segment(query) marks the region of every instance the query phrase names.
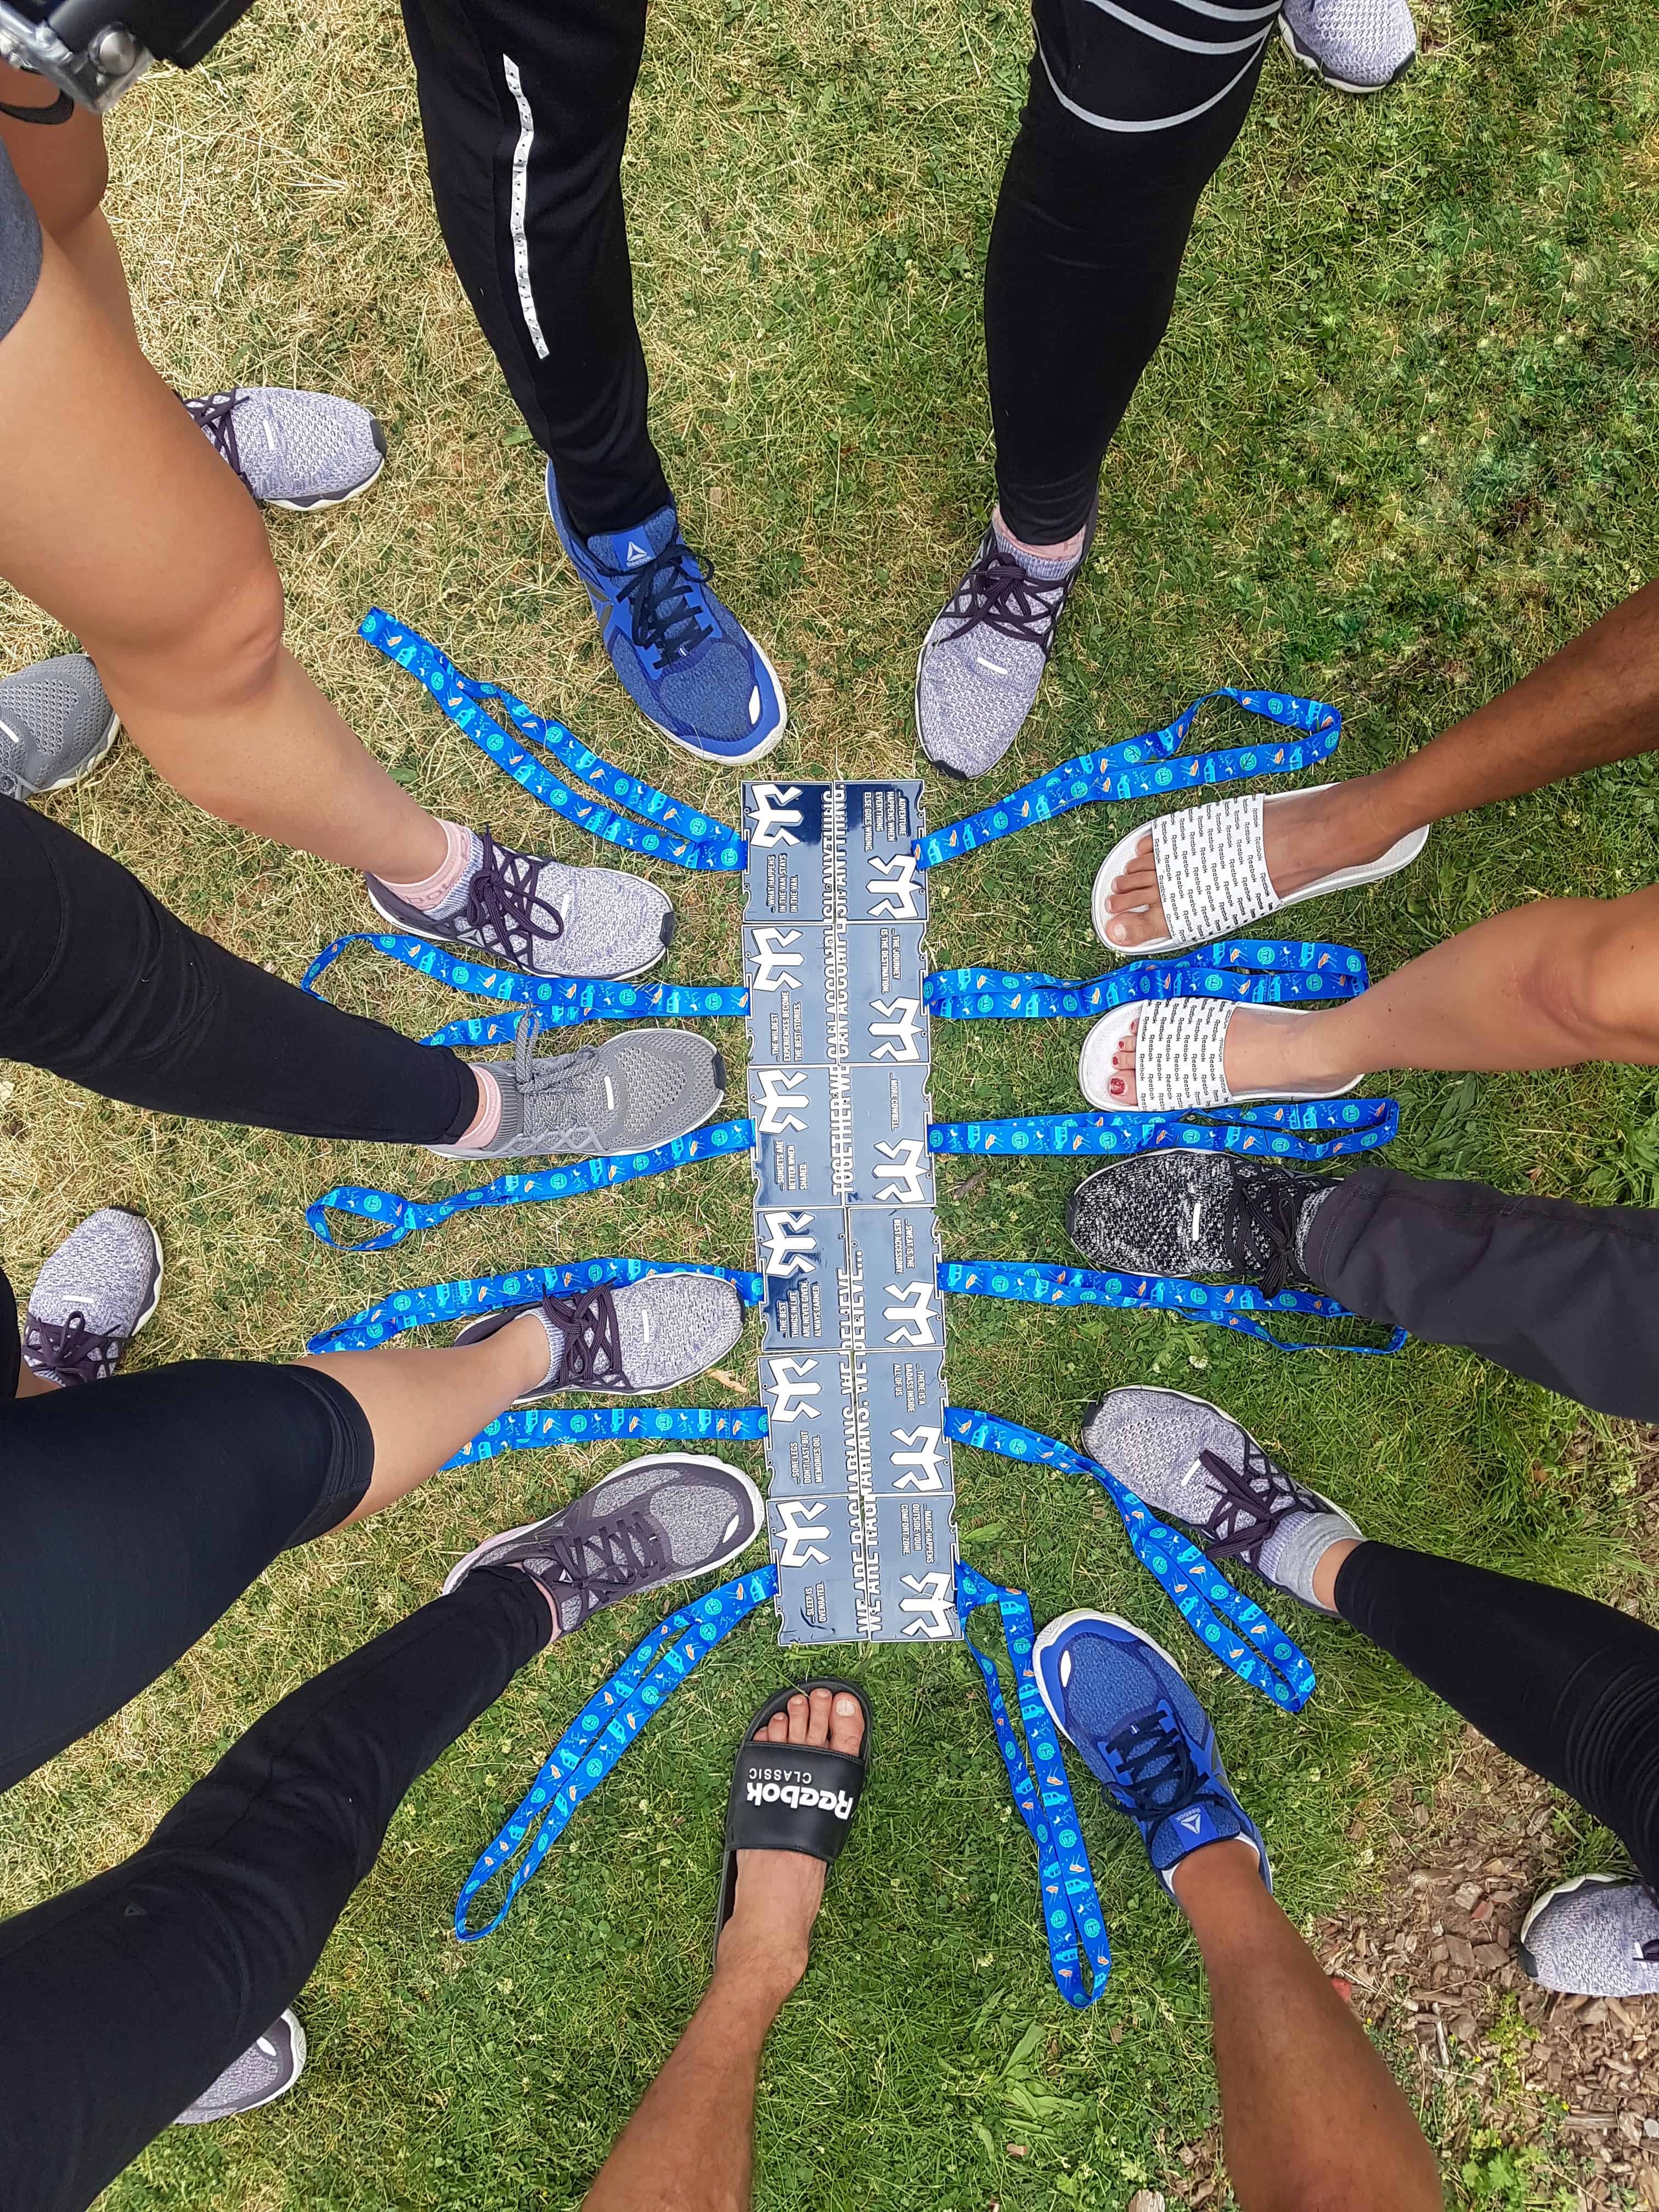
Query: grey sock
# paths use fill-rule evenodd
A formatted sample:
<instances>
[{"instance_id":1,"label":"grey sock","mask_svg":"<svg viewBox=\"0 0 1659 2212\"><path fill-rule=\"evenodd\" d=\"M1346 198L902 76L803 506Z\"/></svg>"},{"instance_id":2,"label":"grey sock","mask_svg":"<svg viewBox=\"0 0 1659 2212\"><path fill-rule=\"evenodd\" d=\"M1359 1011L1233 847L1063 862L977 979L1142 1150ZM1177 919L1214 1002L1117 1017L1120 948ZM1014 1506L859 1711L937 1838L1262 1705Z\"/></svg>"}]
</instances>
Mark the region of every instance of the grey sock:
<instances>
[{"instance_id":1,"label":"grey sock","mask_svg":"<svg viewBox=\"0 0 1659 2212\"><path fill-rule=\"evenodd\" d=\"M1276 1585L1316 1609L1333 1613L1335 1608L1321 1606L1314 1595L1314 1572L1330 1546L1346 1540L1364 1540L1357 1525L1324 1499L1325 1511L1287 1514L1262 1545L1260 1571Z\"/></svg>"},{"instance_id":2,"label":"grey sock","mask_svg":"<svg viewBox=\"0 0 1659 2212\"><path fill-rule=\"evenodd\" d=\"M566 1332L550 1319L544 1308L539 1306L534 1309L545 1333L548 1341L550 1361L546 1372L534 1389L540 1389L547 1388L558 1373L566 1340Z\"/></svg>"},{"instance_id":3,"label":"grey sock","mask_svg":"<svg viewBox=\"0 0 1659 2212\"><path fill-rule=\"evenodd\" d=\"M1307 1270L1306 1252L1311 1225L1321 1207L1335 1194L1334 1190L1328 1189L1316 1196L1304 1208L1297 1228L1294 1255L1297 1266L1306 1274Z\"/></svg>"},{"instance_id":4,"label":"grey sock","mask_svg":"<svg viewBox=\"0 0 1659 2212\"><path fill-rule=\"evenodd\" d=\"M1056 582L1068 576L1079 565L1082 553L1069 559L1042 558L1030 553L1012 538L999 521L994 519L993 528L998 545L1036 581Z\"/></svg>"}]
</instances>

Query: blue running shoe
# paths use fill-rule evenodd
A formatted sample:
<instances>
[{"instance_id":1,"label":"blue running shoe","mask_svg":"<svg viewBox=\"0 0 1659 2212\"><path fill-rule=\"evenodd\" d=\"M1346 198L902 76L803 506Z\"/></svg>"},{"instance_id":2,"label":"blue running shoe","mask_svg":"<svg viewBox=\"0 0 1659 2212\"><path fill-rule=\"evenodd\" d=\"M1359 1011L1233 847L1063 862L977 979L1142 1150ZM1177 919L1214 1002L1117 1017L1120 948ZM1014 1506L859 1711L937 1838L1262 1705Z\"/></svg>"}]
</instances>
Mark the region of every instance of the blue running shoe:
<instances>
[{"instance_id":1,"label":"blue running shoe","mask_svg":"<svg viewBox=\"0 0 1659 2212\"><path fill-rule=\"evenodd\" d=\"M646 717L668 738L700 758L732 766L747 766L770 752L784 735L787 712L778 680L766 654L708 586L702 568L682 537L675 508L668 505L635 527L582 539L562 509L551 465L546 476L547 504L563 546L585 584L601 627L603 643L626 690Z\"/></svg>"},{"instance_id":2,"label":"blue running shoe","mask_svg":"<svg viewBox=\"0 0 1659 2212\"><path fill-rule=\"evenodd\" d=\"M1159 1645L1121 1619L1084 1608L1059 1617L1042 1631L1035 1647L1036 1687L1055 1726L1072 1741L1109 1799L1136 1821L1155 1870L1174 1895L1170 1874L1182 1859L1202 1845L1237 1836L1255 1848L1269 1892L1273 1876L1262 1837L1230 1789L1208 1717L1173 1659Z\"/></svg>"}]
</instances>

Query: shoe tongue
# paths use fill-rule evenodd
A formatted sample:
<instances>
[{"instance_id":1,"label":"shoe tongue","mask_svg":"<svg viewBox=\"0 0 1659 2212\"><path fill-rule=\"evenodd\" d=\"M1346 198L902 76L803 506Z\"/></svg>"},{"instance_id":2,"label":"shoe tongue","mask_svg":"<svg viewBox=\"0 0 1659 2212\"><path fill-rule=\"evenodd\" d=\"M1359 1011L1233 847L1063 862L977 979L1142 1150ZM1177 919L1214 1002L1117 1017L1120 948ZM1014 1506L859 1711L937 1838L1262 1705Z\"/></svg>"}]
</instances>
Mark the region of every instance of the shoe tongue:
<instances>
[{"instance_id":1,"label":"shoe tongue","mask_svg":"<svg viewBox=\"0 0 1659 2212\"><path fill-rule=\"evenodd\" d=\"M664 550L677 532L677 513L672 505L664 507L642 522L623 530L596 534L587 540L590 551L605 567L626 572L641 568Z\"/></svg>"}]
</instances>

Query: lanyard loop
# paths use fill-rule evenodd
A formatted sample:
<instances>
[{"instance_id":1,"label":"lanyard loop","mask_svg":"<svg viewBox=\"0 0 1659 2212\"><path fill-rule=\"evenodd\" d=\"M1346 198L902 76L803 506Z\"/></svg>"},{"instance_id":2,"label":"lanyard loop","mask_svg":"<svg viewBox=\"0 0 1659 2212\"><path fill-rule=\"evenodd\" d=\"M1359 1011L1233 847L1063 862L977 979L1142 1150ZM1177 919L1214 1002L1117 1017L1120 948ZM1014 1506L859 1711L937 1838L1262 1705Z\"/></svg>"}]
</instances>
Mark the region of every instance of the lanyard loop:
<instances>
[{"instance_id":1,"label":"lanyard loop","mask_svg":"<svg viewBox=\"0 0 1659 2212\"><path fill-rule=\"evenodd\" d=\"M933 1153L1038 1158L1131 1157L1148 1152L1176 1149L1261 1155L1316 1162L1382 1147L1397 1134L1401 1108L1394 1098L1344 1101L1285 1102L1216 1110L1202 1116L1119 1109L1072 1115L930 1124L927 1149Z\"/></svg>"},{"instance_id":2,"label":"lanyard loop","mask_svg":"<svg viewBox=\"0 0 1659 2212\"><path fill-rule=\"evenodd\" d=\"M933 974L924 982L924 999L931 1012L945 1019L1091 1018L1127 1003L1183 997L1214 997L1260 1005L1279 1005L1316 1000L1326 1001L1358 995L1369 987L1364 956L1349 947L1316 941L1220 939L1173 958L1138 961L1085 981L1068 981L1041 973L963 968Z\"/></svg>"},{"instance_id":3,"label":"lanyard loop","mask_svg":"<svg viewBox=\"0 0 1659 2212\"><path fill-rule=\"evenodd\" d=\"M956 1568L957 1604L964 1625L970 1612L988 1603L996 1603L1014 1677L1021 1729L1017 1730L1009 1715L995 1662L969 1635L965 1639L985 1685L994 1732L1017 1808L1036 1846L1042 1923L1056 1989L1073 2008L1087 2008L1103 1995L1111 1965L1109 1940L1054 1726L1036 1689L1032 1657L1036 1632L1027 1595L1000 1585L960 1560ZM1086 1955L1091 1984L1085 1989L1083 1966ZM1037 1770L1035 1777L1026 1755L1028 1747Z\"/></svg>"},{"instance_id":4,"label":"lanyard loop","mask_svg":"<svg viewBox=\"0 0 1659 2212\"><path fill-rule=\"evenodd\" d=\"M462 734L550 810L598 838L635 853L674 861L685 868L738 872L746 865L746 844L739 831L614 767L584 744L562 723L540 717L508 690L467 678L432 642L377 607L360 624L360 635L388 658L416 677ZM550 752L568 770L616 803L663 826L648 827L574 792L557 779L486 709L492 703L503 708L521 738Z\"/></svg>"},{"instance_id":5,"label":"lanyard loop","mask_svg":"<svg viewBox=\"0 0 1659 2212\"><path fill-rule=\"evenodd\" d=\"M650 1445L669 1443L760 1441L767 1435L767 1414L761 1406L717 1408L624 1406L585 1408L570 1411L536 1407L516 1409L501 1415L444 1465L443 1472L470 1466L513 1450L611 1442Z\"/></svg>"},{"instance_id":6,"label":"lanyard loop","mask_svg":"<svg viewBox=\"0 0 1659 2212\"><path fill-rule=\"evenodd\" d=\"M587 1702L556 1745L524 1798L474 1864L456 1899L453 1919L455 1935L463 1943L477 1942L501 1925L518 1894L536 1873L580 1803L599 1786L668 1696L738 1625L776 1593L777 1572L770 1565L726 1583L677 1611L653 1628ZM468 1923L474 1899L515 1860L501 1904L488 1924L474 1929Z\"/></svg>"},{"instance_id":7,"label":"lanyard loop","mask_svg":"<svg viewBox=\"0 0 1659 2212\"><path fill-rule=\"evenodd\" d=\"M1388 1356L1399 1351L1408 1340L1407 1331L1395 1328L1384 1345L1322 1344L1280 1339L1255 1316L1270 1313L1299 1313L1331 1320L1364 1319L1324 1295L1287 1289L1269 1298L1250 1285L1201 1284L1184 1278L1119 1273L1040 1263L944 1261L939 1265L938 1281L941 1291L1054 1306L1099 1305L1122 1310L1158 1307L1242 1333L1284 1352L1337 1351L1365 1356Z\"/></svg>"},{"instance_id":8,"label":"lanyard loop","mask_svg":"<svg viewBox=\"0 0 1659 2212\"><path fill-rule=\"evenodd\" d=\"M954 1439L1024 1462L1050 1465L1086 1475L1099 1483L1119 1512L1134 1554L1168 1595L1209 1654L1285 1711L1299 1711L1314 1692L1315 1676L1311 1663L1273 1619L1235 1589L1192 1540L1163 1522L1139 1498L1106 1468L1054 1439L1000 1418L951 1407L945 1413L945 1431Z\"/></svg>"},{"instance_id":9,"label":"lanyard loop","mask_svg":"<svg viewBox=\"0 0 1659 2212\"><path fill-rule=\"evenodd\" d=\"M921 838L917 847L918 866L927 869L1090 803L1161 796L1194 787L1294 772L1328 759L1340 740L1340 711L1326 702L1281 693L1222 687L1192 703L1166 727L1062 763L1048 773L1018 788L1000 802ZM1293 739L1174 758L1205 704L1225 697L1251 714L1305 734Z\"/></svg>"}]
</instances>

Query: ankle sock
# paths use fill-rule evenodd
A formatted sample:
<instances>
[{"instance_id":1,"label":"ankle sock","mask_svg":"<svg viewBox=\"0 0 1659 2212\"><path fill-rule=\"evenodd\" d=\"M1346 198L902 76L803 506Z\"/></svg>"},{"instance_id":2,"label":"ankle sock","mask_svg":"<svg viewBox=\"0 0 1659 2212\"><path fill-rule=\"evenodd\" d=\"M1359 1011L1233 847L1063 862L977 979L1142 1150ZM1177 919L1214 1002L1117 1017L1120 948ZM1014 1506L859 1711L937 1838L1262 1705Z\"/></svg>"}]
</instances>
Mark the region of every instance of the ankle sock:
<instances>
[{"instance_id":1,"label":"ankle sock","mask_svg":"<svg viewBox=\"0 0 1659 2212\"><path fill-rule=\"evenodd\" d=\"M1324 1510L1287 1515L1265 1541L1260 1555L1261 1573L1268 1579L1315 1609L1333 1613L1335 1608L1323 1607L1314 1595L1314 1573L1329 1547L1343 1540L1364 1540L1359 1528L1345 1515L1324 1501Z\"/></svg>"},{"instance_id":2,"label":"ankle sock","mask_svg":"<svg viewBox=\"0 0 1659 2212\"><path fill-rule=\"evenodd\" d=\"M1087 529L1076 532L1067 544L1076 548L1058 557L1046 557L1032 551L1008 531L997 511L993 514L993 531L999 547L1014 559L1036 581L1055 582L1069 576L1081 557Z\"/></svg>"},{"instance_id":3,"label":"ankle sock","mask_svg":"<svg viewBox=\"0 0 1659 2212\"><path fill-rule=\"evenodd\" d=\"M446 836L447 849L445 861L428 877L410 884L387 880L386 887L401 900L435 916L454 904L482 858L479 842L474 831L446 821L441 823Z\"/></svg>"},{"instance_id":4,"label":"ankle sock","mask_svg":"<svg viewBox=\"0 0 1659 2212\"><path fill-rule=\"evenodd\" d=\"M1335 1194L1334 1189L1327 1188L1314 1195L1304 1207L1296 1231L1294 1250L1296 1266L1306 1275L1306 1252L1312 1224L1321 1206Z\"/></svg>"},{"instance_id":5,"label":"ankle sock","mask_svg":"<svg viewBox=\"0 0 1659 2212\"><path fill-rule=\"evenodd\" d=\"M479 1107L472 1121L454 1142L459 1148L483 1152L499 1143L510 1143L519 1136L523 1125L523 1103L516 1084L510 1079L510 1063L471 1062L479 1089Z\"/></svg>"}]
</instances>

